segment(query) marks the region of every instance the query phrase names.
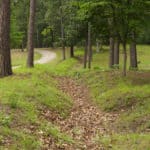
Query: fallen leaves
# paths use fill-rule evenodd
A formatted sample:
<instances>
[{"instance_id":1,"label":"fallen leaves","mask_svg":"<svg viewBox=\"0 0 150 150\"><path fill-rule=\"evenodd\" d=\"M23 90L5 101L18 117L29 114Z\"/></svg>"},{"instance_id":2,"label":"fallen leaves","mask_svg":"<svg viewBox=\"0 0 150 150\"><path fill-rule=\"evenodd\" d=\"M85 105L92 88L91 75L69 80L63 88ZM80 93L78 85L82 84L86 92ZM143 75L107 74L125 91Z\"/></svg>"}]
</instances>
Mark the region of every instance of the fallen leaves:
<instances>
[{"instance_id":1,"label":"fallen leaves","mask_svg":"<svg viewBox=\"0 0 150 150\"><path fill-rule=\"evenodd\" d=\"M79 145L65 144L62 149L67 150L78 150L82 149L89 150L103 150L103 147L97 144L94 140L97 134L101 134L102 135L111 132L108 127L108 123L109 125L115 120L118 115L117 114L113 114L107 113L101 111L93 104L92 103L91 98L89 94L88 88L86 86L78 84L75 80L68 78L65 77L61 78L56 78L58 81L58 87L65 93L73 99L73 107L70 114L67 118L61 118L59 114L55 113L53 113L49 110L45 109L42 114L47 120L51 121L55 124L60 127L61 131L71 136L78 144ZM59 149L56 145L55 149L57 150Z\"/></svg>"}]
</instances>

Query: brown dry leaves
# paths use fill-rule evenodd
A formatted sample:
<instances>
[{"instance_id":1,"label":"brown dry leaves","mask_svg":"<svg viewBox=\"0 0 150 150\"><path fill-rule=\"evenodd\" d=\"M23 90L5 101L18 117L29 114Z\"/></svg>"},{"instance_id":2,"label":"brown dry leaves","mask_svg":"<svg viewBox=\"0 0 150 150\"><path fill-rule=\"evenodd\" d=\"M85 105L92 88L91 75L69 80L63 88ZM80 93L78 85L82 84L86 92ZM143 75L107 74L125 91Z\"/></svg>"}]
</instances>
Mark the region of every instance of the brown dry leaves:
<instances>
[{"instance_id":1,"label":"brown dry leaves","mask_svg":"<svg viewBox=\"0 0 150 150\"><path fill-rule=\"evenodd\" d=\"M50 115L51 113L50 111L45 109L43 113L44 117L48 120L51 121L60 127L61 131L66 133L72 137L79 144L75 145L69 145L65 144L63 148L53 147L52 149L76 150L103 150L102 146L98 145L94 140L98 134L103 135L107 133L111 134L111 131L108 126L109 125L113 123L118 115L117 114L113 114L107 113L101 111L91 102L91 98L89 94L88 88L83 85L78 84L75 80L69 78L63 77L59 78L55 78L58 80L59 86L58 84L59 87L63 92L68 94L73 100L73 107L69 116L65 119L61 118L58 114L53 115L55 116Z\"/></svg>"}]
</instances>

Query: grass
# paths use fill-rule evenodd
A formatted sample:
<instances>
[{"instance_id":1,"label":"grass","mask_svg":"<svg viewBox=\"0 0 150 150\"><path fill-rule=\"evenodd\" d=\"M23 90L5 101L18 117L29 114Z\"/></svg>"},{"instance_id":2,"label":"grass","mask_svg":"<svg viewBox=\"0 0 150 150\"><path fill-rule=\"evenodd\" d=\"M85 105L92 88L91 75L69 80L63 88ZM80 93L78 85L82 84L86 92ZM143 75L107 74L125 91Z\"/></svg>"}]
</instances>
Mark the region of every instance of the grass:
<instances>
[{"instance_id":1,"label":"grass","mask_svg":"<svg viewBox=\"0 0 150 150\"><path fill-rule=\"evenodd\" d=\"M12 59L12 65L15 66L19 66L20 65L25 66L27 58L27 52L26 51L22 52L19 50L13 50L11 51ZM35 60L37 60L42 56L38 53L35 53L35 58L34 56Z\"/></svg>"},{"instance_id":2,"label":"grass","mask_svg":"<svg viewBox=\"0 0 150 150\"><path fill-rule=\"evenodd\" d=\"M105 137L102 139L107 142L104 145L106 149L123 150L129 149L134 150L134 149L139 150L143 148L147 150L149 149L150 145L149 143L150 135L148 134L150 129L150 89L150 71L149 63L150 65L149 54L150 54L148 50L150 46L146 46L138 45L138 54L140 63L139 66L139 71L128 71L127 77L122 77L122 74L120 70L110 70L108 67L108 59L109 57L107 47L104 47L103 51L99 53L94 53L93 58L93 67L90 71L89 69L84 70L82 64L78 63L72 67L73 69L66 72L65 76L71 76L79 80L79 82L82 82L88 86L91 92L94 102L98 105L100 109L106 112L114 112L119 114L119 118L116 121L113 126L115 131L114 136L110 135L105 139ZM83 56L83 51L77 50L76 55ZM119 57L122 58L122 52ZM111 142L114 138L115 142ZM128 62L128 69L129 67L129 60ZM127 134L122 134L122 132L125 133Z\"/></svg>"},{"instance_id":3,"label":"grass","mask_svg":"<svg viewBox=\"0 0 150 150\"><path fill-rule=\"evenodd\" d=\"M149 56L150 54L149 45L138 45L137 48L137 52L139 65L139 69L142 70L150 70ZM96 51L93 57L93 68L97 68L104 69L104 70L108 69L108 63L109 65L108 58L109 60L108 49L110 49L106 46L104 46L102 51L100 53L96 53ZM122 68L123 57L122 48L121 46L120 59L120 67ZM128 52L128 56L127 60L128 60L127 64L127 68L129 68L130 61L129 54L129 50ZM129 49L128 45L127 48Z\"/></svg>"},{"instance_id":4,"label":"grass","mask_svg":"<svg viewBox=\"0 0 150 150\"><path fill-rule=\"evenodd\" d=\"M100 136L95 140L99 143L97 144L101 144L108 150L128 150L126 149L131 150L149 150L150 146L149 140L150 142L150 138L149 134L113 134L115 135L110 135Z\"/></svg>"},{"instance_id":5,"label":"grass","mask_svg":"<svg viewBox=\"0 0 150 150\"><path fill-rule=\"evenodd\" d=\"M0 149L9 149L13 150L22 149L39 149L39 148L41 144L38 140L37 142L37 138L33 136L29 135L26 133L22 131L22 132L17 130L13 130L7 127L1 127L0 132ZM7 140L7 146L4 147L3 145L4 145L6 138Z\"/></svg>"},{"instance_id":6,"label":"grass","mask_svg":"<svg viewBox=\"0 0 150 150\"><path fill-rule=\"evenodd\" d=\"M53 112L54 111L58 112L62 117L66 117L68 114L72 105L70 98L60 91L58 90L57 85L49 70L49 65L35 65L37 66L33 69L19 68L15 70L15 74L11 77L3 78L5 79L0 79L0 111L1 109L0 118L0 149L6 149L4 148L13 149L40 149L42 146L42 144L36 135L40 130L46 120L40 118L40 109L47 107L49 109ZM29 129L30 126L36 126L36 130L33 135ZM63 139L65 134L61 134L58 132L55 134L59 133L59 139ZM69 140L69 137L66 136L64 140Z\"/></svg>"},{"instance_id":7,"label":"grass","mask_svg":"<svg viewBox=\"0 0 150 150\"><path fill-rule=\"evenodd\" d=\"M104 47L103 51L99 53L94 53L93 58L93 66L91 70L87 69L83 69L83 65L75 58L68 59L62 62L61 59L61 52L58 50L54 50L57 54L58 57L49 64L41 65L37 65L32 69L27 69L23 67L14 70L14 75L0 80L0 149L26 149L24 150L33 149L41 149L43 145L36 133L42 132L46 136L50 136L56 140L60 145L64 143L75 144L71 137L66 134L61 132L58 126L48 122L46 119L40 117L40 110L45 107L57 113L61 116L66 118L69 113L72 106L72 102L70 98L60 91L57 87L57 83L54 77L57 76L70 76L77 79L87 85L91 92L94 102L98 105L100 109L106 112L119 112L119 117L114 124L114 133L102 136L98 135L95 139L98 144L102 144L106 149L119 150L124 150L129 149L134 150L139 150L143 149L148 150L150 137L148 133L150 128L150 117L149 113L150 109L150 75L149 66L150 62L149 57L149 46L144 46L140 45L138 48L139 59L141 63L139 65L139 71L129 71L127 77L123 78L119 70L109 70L108 65L108 47ZM16 65L24 64L25 60L23 55L21 60L16 60L18 56L13 56L13 60L17 61ZM83 49L77 49L74 55L81 57L83 56ZM29 130L31 126L37 127L33 133ZM122 59L122 54L120 56Z\"/></svg>"}]
</instances>

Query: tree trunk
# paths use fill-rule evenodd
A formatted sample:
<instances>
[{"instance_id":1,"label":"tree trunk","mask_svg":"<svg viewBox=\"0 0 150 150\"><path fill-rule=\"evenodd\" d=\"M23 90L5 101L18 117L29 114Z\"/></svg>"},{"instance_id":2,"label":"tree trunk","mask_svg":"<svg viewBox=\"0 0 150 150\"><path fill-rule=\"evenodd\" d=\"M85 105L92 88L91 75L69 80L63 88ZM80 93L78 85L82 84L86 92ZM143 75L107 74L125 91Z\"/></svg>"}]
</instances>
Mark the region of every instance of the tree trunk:
<instances>
[{"instance_id":1,"label":"tree trunk","mask_svg":"<svg viewBox=\"0 0 150 150\"><path fill-rule=\"evenodd\" d=\"M110 37L110 52L109 65L110 68L113 68L114 64L114 38L112 37Z\"/></svg>"},{"instance_id":2,"label":"tree trunk","mask_svg":"<svg viewBox=\"0 0 150 150\"><path fill-rule=\"evenodd\" d=\"M39 31L37 27L37 32L36 36L37 40L37 44L36 45L38 49L39 46Z\"/></svg>"},{"instance_id":3,"label":"tree trunk","mask_svg":"<svg viewBox=\"0 0 150 150\"><path fill-rule=\"evenodd\" d=\"M119 54L120 48L120 44L118 39L115 40L114 49L114 63L116 68L119 68Z\"/></svg>"},{"instance_id":4,"label":"tree trunk","mask_svg":"<svg viewBox=\"0 0 150 150\"><path fill-rule=\"evenodd\" d=\"M74 47L73 43L70 47L70 57L73 58L74 56Z\"/></svg>"},{"instance_id":5,"label":"tree trunk","mask_svg":"<svg viewBox=\"0 0 150 150\"><path fill-rule=\"evenodd\" d=\"M2 77L12 75L11 61L10 50L10 0L1 0L0 3L0 76Z\"/></svg>"},{"instance_id":6,"label":"tree trunk","mask_svg":"<svg viewBox=\"0 0 150 150\"><path fill-rule=\"evenodd\" d=\"M65 60L66 58L66 54L65 45L64 32L64 22L63 15L62 4L62 0L60 0L61 5L59 6L61 7L60 10L61 26L61 35L62 49L62 59Z\"/></svg>"},{"instance_id":7,"label":"tree trunk","mask_svg":"<svg viewBox=\"0 0 150 150\"><path fill-rule=\"evenodd\" d=\"M24 41L22 40L21 48L21 52L24 52Z\"/></svg>"},{"instance_id":8,"label":"tree trunk","mask_svg":"<svg viewBox=\"0 0 150 150\"><path fill-rule=\"evenodd\" d=\"M54 33L52 28L51 33L51 47L54 48Z\"/></svg>"},{"instance_id":9,"label":"tree trunk","mask_svg":"<svg viewBox=\"0 0 150 150\"><path fill-rule=\"evenodd\" d=\"M84 57L84 68L88 67L87 66L87 62L88 52L88 41L86 36L85 46Z\"/></svg>"},{"instance_id":10,"label":"tree trunk","mask_svg":"<svg viewBox=\"0 0 150 150\"><path fill-rule=\"evenodd\" d=\"M103 47L103 42L104 41L100 40L100 51L102 51Z\"/></svg>"},{"instance_id":11,"label":"tree trunk","mask_svg":"<svg viewBox=\"0 0 150 150\"><path fill-rule=\"evenodd\" d=\"M35 21L36 5L36 0L30 0L30 15L29 19L28 34L27 48L28 52L27 67L30 67L28 68L34 67L34 29Z\"/></svg>"},{"instance_id":12,"label":"tree trunk","mask_svg":"<svg viewBox=\"0 0 150 150\"><path fill-rule=\"evenodd\" d=\"M127 72L127 56L126 43L123 43L123 76L126 76Z\"/></svg>"},{"instance_id":13,"label":"tree trunk","mask_svg":"<svg viewBox=\"0 0 150 150\"><path fill-rule=\"evenodd\" d=\"M100 51L100 42L97 38L96 43L96 52L99 53Z\"/></svg>"},{"instance_id":14,"label":"tree trunk","mask_svg":"<svg viewBox=\"0 0 150 150\"><path fill-rule=\"evenodd\" d=\"M88 68L90 69L91 68L92 54L92 50L91 37L91 25L92 24L88 23Z\"/></svg>"},{"instance_id":15,"label":"tree trunk","mask_svg":"<svg viewBox=\"0 0 150 150\"><path fill-rule=\"evenodd\" d=\"M137 51L136 46L135 33L133 33L132 38L132 40L130 46L130 68L133 69L137 69L138 68L137 57Z\"/></svg>"}]
</instances>

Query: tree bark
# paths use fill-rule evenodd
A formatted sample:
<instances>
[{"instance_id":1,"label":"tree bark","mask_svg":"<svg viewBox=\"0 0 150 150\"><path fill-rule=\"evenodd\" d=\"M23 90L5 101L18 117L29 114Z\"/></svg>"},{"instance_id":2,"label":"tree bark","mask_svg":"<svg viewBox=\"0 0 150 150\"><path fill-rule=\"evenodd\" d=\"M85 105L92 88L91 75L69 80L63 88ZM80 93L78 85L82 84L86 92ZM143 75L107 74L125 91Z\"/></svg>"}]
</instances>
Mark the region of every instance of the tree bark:
<instances>
[{"instance_id":1,"label":"tree bark","mask_svg":"<svg viewBox=\"0 0 150 150\"><path fill-rule=\"evenodd\" d=\"M65 60L66 58L66 54L65 43L64 30L64 22L63 15L62 4L62 0L60 0L60 5L61 3L60 8L61 6L60 11L61 25L61 35L62 49L62 59Z\"/></svg>"},{"instance_id":2,"label":"tree bark","mask_svg":"<svg viewBox=\"0 0 150 150\"><path fill-rule=\"evenodd\" d=\"M133 69L137 69L138 68L137 57L137 50L136 46L135 33L133 32L132 36L132 40L130 46L130 68Z\"/></svg>"},{"instance_id":3,"label":"tree bark","mask_svg":"<svg viewBox=\"0 0 150 150\"><path fill-rule=\"evenodd\" d=\"M92 54L92 50L91 37L91 23L88 23L88 68L90 69L91 68Z\"/></svg>"},{"instance_id":4,"label":"tree bark","mask_svg":"<svg viewBox=\"0 0 150 150\"><path fill-rule=\"evenodd\" d=\"M28 34L27 48L28 52L27 67L32 68L30 67L34 67L34 31L35 21L36 5L36 0L30 0L30 14L29 19Z\"/></svg>"},{"instance_id":5,"label":"tree bark","mask_svg":"<svg viewBox=\"0 0 150 150\"><path fill-rule=\"evenodd\" d=\"M54 48L54 33L52 28L51 33L51 47Z\"/></svg>"},{"instance_id":6,"label":"tree bark","mask_svg":"<svg viewBox=\"0 0 150 150\"><path fill-rule=\"evenodd\" d=\"M114 64L114 38L112 37L110 37L110 52L109 65L110 68L113 68Z\"/></svg>"},{"instance_id":7,"label":"tree bark","mask_svg":"<svg viewBox=\"0 0 150 150\"><path fill-rule=\"evenodd\" d=\"M96 43L96 52L99 53L100 51L100 42L97 38Z\"/></svg>"},{"instance_id":8,"label":"tree bark","mask_svg":"<svg viewBox=\"0 0 150 150\"><path fill-rule=\"evenodd\" d=\"M73 43L70 47L70 57L73 58L74 56L74 47Z\"/></svg>"},{"instance_id":9,"label":"tree bark","mask_svg":"<svg viewBox=\"0 0 150 150\"><path fill-rule=\"evenodd\" d=\"M12 75L11 61L10 50L10 0L1 0L0 3L0 76L3 77L7 76Z\"/></svg>"},{"instance_id":10,"label":"tree bark","mask_svg":"<svg viewBox=\"0 0 150 150\"><path fill-rule=\"evenodd\" d=\"M119 54L120 48L120 44L118 39L115 40L114 49L114 65L116 65L116 68L119 68Z\"/></svg>"},{"instance_id":11,"label":"tree bark","mask_svg":"<svg viewBox=\"0 0 150 150\"><path fill-rule=\"evenodd\" d=\"M85 46L84 55L84 68L87 68L87 63L88 51L88 40L86 36Z\"/></svg>"},{"instance_id":12,"label":"tree bark","mask_svg":"<svg viewBox=\"0 0 150 150\"><path fill-rule=\"evenodd\" d=\"M127 74L127 56L126 43L123 43L123 76L126 76Z\"/></svg>"},{"instance_id":13,"label":"tree bark","mask_svg":"<svg viewBox=\"0 0 150 150\"><path fill-rule=\"evenodd\" d=\"M24 52L24 41L22 40L21 48L21 52Z\"/></svg>"},{"instance_id":14,"label":"tree bark","mask_svg":"<svg viewBox=\"0 0 150 150\"><path fill-rule=\"evenodd\" d=\"M36 33L37 33L36 36L36 41L37 39L36 43L37 41L36 45L38 49L39 45L39 32L38 27Z\"/></svg>"}]
</instances>

